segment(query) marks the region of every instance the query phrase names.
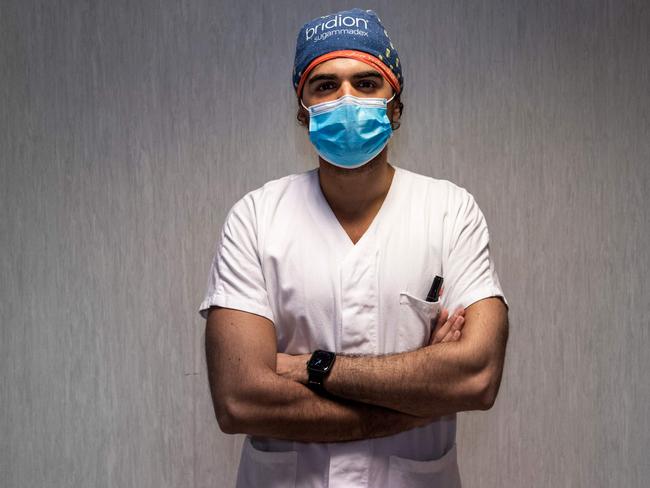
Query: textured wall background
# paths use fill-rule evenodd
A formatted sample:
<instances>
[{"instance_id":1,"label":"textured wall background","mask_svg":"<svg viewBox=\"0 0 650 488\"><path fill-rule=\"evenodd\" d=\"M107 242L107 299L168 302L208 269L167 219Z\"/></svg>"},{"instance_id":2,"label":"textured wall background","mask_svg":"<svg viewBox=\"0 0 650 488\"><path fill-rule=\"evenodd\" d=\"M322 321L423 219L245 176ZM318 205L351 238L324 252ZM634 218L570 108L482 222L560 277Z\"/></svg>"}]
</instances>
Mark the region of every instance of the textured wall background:
<instances>
[{"instance_id":1,"label":"textured wall background","mask_svg":"<svg viewBox=\"0 0 650 488\"><path fill-rule=\"evenodd\" d=\"M0 371L0 484L4 487L229 487L234 480L242 437L219 432L210 402L203 346L204 324L197 313L220 226L230 206L246 192L273 178L315 167L318 162L305 133L295 122L296 104L290 83L295 35L304 21L351 5L347 2L159 0L85 1L3 0L0 4ZM511 331L506 370L497 404L489 411L459 415L459 462L466 487L643 487L650 476L649 288L650 80L650 4L645 0L453 0L422 2L356 2L379 13L401 55L406 80L404 121L391 144L390 161L398 166L455 182L473 192L490 225L494 259L511 306Z\"/></svg>"}]
</instances>

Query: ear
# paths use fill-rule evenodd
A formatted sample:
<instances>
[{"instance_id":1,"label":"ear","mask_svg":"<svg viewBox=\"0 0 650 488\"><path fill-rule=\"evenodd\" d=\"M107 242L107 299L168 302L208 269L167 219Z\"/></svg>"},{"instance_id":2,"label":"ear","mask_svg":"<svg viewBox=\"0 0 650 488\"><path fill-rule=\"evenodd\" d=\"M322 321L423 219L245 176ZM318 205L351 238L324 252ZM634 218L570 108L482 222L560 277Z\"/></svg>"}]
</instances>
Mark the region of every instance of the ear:
<instances>
[{"instance_id":1,"label":"ear","mask_svg":"<svg viewBox=\"0 0 650 488\"><path fill-rule=\"evenodd\" d=\"M394 130L398 129L401 124L400 120L402 115L403 104L400 99L400 97L398 94L391 102L391 108L388 115L391 122L391 126L392 126Z\"/></svg>"},{"instance_id":2,"label":"ear","mask_svg":"<svg viewBox=\"0 0 650 488\"><path fill-rule=\"evenodd\" d=\"M309 113L308 111L304 109L300 103L300 101L298 101L298 108L297 112L296 117L300 125L308 127L309 125Z\"/></svg>"},{"instance_id":3,"label":"ear","mask_svg":"<svg viewBox=\"0 0 650 488\"><path fill-rule=\"evenodd\" d=\"M398 122L401 117L402 113L402 104L399 96L397 96L393 99L392 104L391 117L390 117L392 122Z\"/></svg>"}]
</instances>

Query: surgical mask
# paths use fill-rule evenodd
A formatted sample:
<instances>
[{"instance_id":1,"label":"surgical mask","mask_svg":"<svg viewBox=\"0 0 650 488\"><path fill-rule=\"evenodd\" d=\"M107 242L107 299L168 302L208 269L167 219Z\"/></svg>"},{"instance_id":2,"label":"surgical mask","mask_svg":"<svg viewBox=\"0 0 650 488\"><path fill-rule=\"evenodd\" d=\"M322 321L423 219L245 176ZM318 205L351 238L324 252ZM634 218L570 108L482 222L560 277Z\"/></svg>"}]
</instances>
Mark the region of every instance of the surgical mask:
<instances>
[{"instance_id":1,"label":"surgical mask","mask_svg":"<svg viewBox=\"0 0 650 488\"><path fill-rule=\"evenodd\" d=\"M362 98L351 95L345 95L338 99L317 104L307 107L300 101L303 107L309 111L310 118L309 127L310 140L321 157L336 166L349 169L360 167L374 158L383 150L392 134L392 127L387 115L387 105L396 95L387 100L383 98Z\"/></svg>"}]
</instances>

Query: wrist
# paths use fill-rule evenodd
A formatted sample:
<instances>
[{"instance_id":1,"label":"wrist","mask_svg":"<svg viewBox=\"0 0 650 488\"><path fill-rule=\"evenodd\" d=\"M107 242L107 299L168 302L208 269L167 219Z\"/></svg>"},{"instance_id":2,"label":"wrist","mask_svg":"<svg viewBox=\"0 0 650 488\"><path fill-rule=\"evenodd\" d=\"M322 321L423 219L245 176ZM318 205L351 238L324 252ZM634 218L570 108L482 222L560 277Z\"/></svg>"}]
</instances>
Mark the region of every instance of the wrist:
<instances>
[{"instance_id":1,"label":"wrist","mask_svg":"<svg viewBox=\"0 0 650 488\"><path fill-rule=\"evenodd\" d=\"M310 360L311 354L300 354L302 355L295 356L296 360L294 368L295 373L294 377L295 381L307 386L309 380L308 371L306 367L306 363Z\"/></svg>"},{"instance_id":2,"label":"wrist","mask_svg":"<svg viewBox=\"0 0 650 488\"><path fill-rule=\"evenodd\" d=\"M304 370L307 375L307 386L311 388L319 394L325 394L325 381L329 375L335 363L336 357L336 353L320 349L313 352L309 360L306 362Z\"/></svg>"}]
</instances>

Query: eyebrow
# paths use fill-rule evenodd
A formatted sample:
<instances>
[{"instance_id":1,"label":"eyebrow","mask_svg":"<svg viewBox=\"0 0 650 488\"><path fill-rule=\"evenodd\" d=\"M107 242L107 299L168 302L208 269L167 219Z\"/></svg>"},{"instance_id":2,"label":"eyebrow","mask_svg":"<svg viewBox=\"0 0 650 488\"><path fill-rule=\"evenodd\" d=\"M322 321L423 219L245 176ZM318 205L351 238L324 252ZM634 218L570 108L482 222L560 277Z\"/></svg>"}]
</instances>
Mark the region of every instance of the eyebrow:
<instances>
[{"instance_id":1,"label":"eyebrow","mask_svg":"<svg viewBox=\"0 0 650 488\"><path fill-rule=\"evenodd\" d=\"M324 74L319 74L311 78L308 82L309 85L321 80L335 80L339 79L338 75L334 74L322 73ZM369 77L382 78L382 75L378 71L372 70L357 73L352 76L353 79L365 78Z\"/></svg>"}]
</instances>

